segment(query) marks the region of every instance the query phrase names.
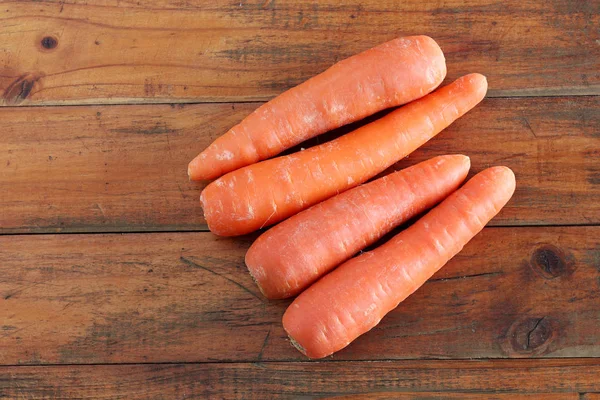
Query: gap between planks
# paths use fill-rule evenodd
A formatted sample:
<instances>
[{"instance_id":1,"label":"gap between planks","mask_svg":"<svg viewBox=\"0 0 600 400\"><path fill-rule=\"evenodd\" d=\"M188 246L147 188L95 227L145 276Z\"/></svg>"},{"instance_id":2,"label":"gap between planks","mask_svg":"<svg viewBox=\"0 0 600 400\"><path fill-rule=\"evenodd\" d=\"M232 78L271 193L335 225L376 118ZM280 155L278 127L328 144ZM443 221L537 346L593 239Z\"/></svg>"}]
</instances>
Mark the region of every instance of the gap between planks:
<instances>
[{"instance_id":1,"label":"gap between planks","mask_svg":"<svg viewBox=\"0 0 600 400\"><path fill-rule=\"evenodd\" d=\"M261 104L271 100L275 97L272 96L268 97L261 97L246 99L228 98L210 99L152 99L144 98L125 100L98 101L94 100L86 101L68 101L70 100L61 101L30 103L26 103L22 105L1 105L0 108L4 109L17 108L42 107L81 107L104 106L145 105L155 105L184 104L188 105L203 104ZM485 98L502 99L550 98L589 97L596 97L600 96L600 89L589 88L588 90L559 90L555 91L547 89L543 89L538 92L535 88L528 90L521 90L517 91L509 90L489 90Z\"/></svg>"},{"instance_id":2,"label":"gap between planks","mask_svg":"<svg viewBox=\"0 0 600 400\"><path fill-rule=\"evenodd\" d=\"M167 229L163 230L159 229L137 230L105 231L88 231L68 230L58 231L24 232L0 232L0 237L5 236L29 236L52 235L98 235L121 234L157 234L180 233L209 233L210 231L207 227L200 229ZM517 224L488 225L483 228L504 228L508 229L519 228L555 228L598 227L600 224L594 223L577 223L575 224ZM256 231L249 235L256 235L265 231ZM237 237L247 237L247 235ZM404 229L401 227L395 230L400 229Z\"/></svg>"},{"instance_id":3,"label":"gap between planks","mask_svg":"<svg viewBox=\"0 0 600 400\"><path fill-rule=\"evenodd\" d=\"M395 363L399 364L404 363L408 365L416 363L439 364L463 363L475 365L479 363L515 364L526 363L539 364L540 367L544 367L556 361L560 365L570 365L570 363L585 363L591 361L600 363L600 357L565 357L521 358L489 357L487 358L443 358L401 359L386 358L374 359L363 359L359 360L347 359L291 360L270 360L248 361L221 360L193 361L136 362L92 363L63 363L17 364L0 364L0 369L15 368L37 368L42 367L46 368L61 367L90 367L133 366L174 365L220 365L222 364L235 365L288 364L336 364L359 363L363 364L376 363ZM431 368L440 369L444 369L439 366L434 366ZM455 367L447 367L452 369Z\"/></svg>"}]
</instances>

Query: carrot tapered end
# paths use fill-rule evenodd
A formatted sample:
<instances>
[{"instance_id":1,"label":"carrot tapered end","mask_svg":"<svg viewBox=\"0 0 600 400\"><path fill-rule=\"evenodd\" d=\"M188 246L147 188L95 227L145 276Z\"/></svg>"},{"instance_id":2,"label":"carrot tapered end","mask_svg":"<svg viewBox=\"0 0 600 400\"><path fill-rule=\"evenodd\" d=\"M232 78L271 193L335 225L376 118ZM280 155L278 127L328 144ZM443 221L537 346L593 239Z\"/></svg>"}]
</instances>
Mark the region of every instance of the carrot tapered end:
<instances>
[{"instance_id":1,"label":"carrot tapered end","mask_svg":"<svg viewBox=\"0 0 600 400\"><path fill-rule=\"evenodd\" d=\"M193 159L188 165L188 169L187 170L189 179L195 181L210 179L213 177L209 175L209 173L204 167L205 159L204 153L201 153Z\"/></svg>"},{"instance_id":2,"label":"carrot tapered end","mask_svg":"<svg viewBox=\"0 0 600 400\"><path fill-rule=\"evenodd\" d=\"M479 94L482 99L484 98L488 88L488 84L487 79L484 75L477 73L472 73L459 78L459 79L463 80L465 86L471 88L474 92Z\"/></svg>"}]
</instances>

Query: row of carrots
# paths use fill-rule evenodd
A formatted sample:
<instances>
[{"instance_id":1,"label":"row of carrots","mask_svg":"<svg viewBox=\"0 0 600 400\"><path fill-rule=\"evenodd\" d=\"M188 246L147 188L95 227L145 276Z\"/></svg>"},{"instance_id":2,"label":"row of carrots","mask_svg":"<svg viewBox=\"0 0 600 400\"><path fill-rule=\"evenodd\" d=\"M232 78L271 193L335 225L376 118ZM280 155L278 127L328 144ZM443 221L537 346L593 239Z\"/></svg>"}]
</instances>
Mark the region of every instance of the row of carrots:
<instances>
[{"instance_id":1,"label":"row of carrots","mask_svg":"<svg viewBox=\"0 0 600 400\"><path fill-rule=\"evenodd\" d=\"M470 159L463 155L447 155L434 158L368 183L363 184L418 148L480 102L488 89L484 75L469 74L437 90L446 75L445 57L437 43L426 35L395 39L342 61L325 71L263 105L213 143L189 164L188 174L192 180L216 179L202 191L201 201L207 224L215 234L227 236L242 235L283 221L257 238L246 255L246 265L264 295L271 300L297 296L284 314L283 325L295 347L311 358L321 358L336 352L378 324L383 317L417 289L451 258L498 213L511 197L515 188L514 174L507 167L493 167L480 172L459 189L470 168ZM334 140L291 155L269 158L305 140L385 109L406 104L381 118ZM425 216L378 248L352 257L398 226L437 204Z\"/></svg>"}]
</instances>

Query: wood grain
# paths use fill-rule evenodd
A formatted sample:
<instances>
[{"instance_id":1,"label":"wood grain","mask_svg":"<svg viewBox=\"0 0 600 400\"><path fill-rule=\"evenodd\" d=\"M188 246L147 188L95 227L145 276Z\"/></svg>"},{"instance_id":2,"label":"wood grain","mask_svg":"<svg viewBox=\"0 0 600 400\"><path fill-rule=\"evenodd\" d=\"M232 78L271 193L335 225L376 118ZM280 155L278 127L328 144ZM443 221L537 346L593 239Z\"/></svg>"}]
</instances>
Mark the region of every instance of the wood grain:
<instances>
[{"instance_id":1,"label":"wood grain","mask_svg":"<svg viewBox=\"0 0 600 400\"><path fill-rule=\"evenodd\" d=\"M198 198L203 185L189 182L186 173L187 163L213 140L251 112L259 104L200 104L170 106L164 105L8 108L0 109L3 126L0 138L0 186L11 189L0 191L0 233L88 232L187 230L206 230ZM600 155L600 97L585 97L563 98L488 99L397 166L404 167L435 155L461 153L471 156L473 173L495 164L505 164L517 172L517 192L506 208L491 222L495 225L600 224L600 167L597 160ZM334 136L341 131L313 140L312 144Z\"/></svg>"},{"instance_id":2,"label":"wood grain","mask_svg":"<svg viewBox=\"0 0 600 400\"><path fill-rule=\"evenodd\" d=\"M354 395L345 395L341 396L325 397L322 399L341 400L354 400L367 398L371 400L455 400L453 399L464 400L480 399L483 397L488 400L502 400L506 399L515 400L537 400L541 399L548 400L581 400L580 393L531 393L527 394L519 393L498 393L501 389L497 389L494 393L484 392L486 393L474 393L426 392L422 393L416 392L409 392L405 393L397 392L383 392L375 393L371 392Z\"/></svg>"},{"instance_id":3,"label":"wood grain","mask_svg":"<svg viewBox=\"0 0 600 400\"><path fill-rule=\"evenodd\" d=\"M31 0L27 1L3 1L0 10L0 92L3 105L80 104L153 102L196 102L258 100L268 99L322 71L337 61L395 37L414 34L428 34L438 41L447 55L450 80L469 72L479 72L489 76L491 96L519 96L600 94L600 34L596 28L600 23L600 10L597 2L567 0L503 2L489 0L363 1L312 1L216 0L209 3L169 0L142 2L113 0L99 1Z\"/></svg>"},{"instance_id":4,"label":"wood grain","mask_svg":"<svg viewBox=\"0 0 600 400\"><path fill-rule=\"evenodd\" d=\"M281 325L281 317L289 301L268 302L259 294L242 261L250 239L220 239L208 233L156 233L152 234L44 235L0 236L0 364L86 364L105 363L239 361L282 361L305 360L290 344ZM487 228L431 280L382 321L380 325L334 356L332 360L559 357L600 357L600 227L558 227L554 228Z\"/></svg>"},{"instance_id":5,"label":"wood grain","mask_svg":"<svg viewBox=\"0 0 600 400\"><path fill-rule=\"evenodd\" d=\"M10 398L60 399L64 398L93 399L101 398L120 399L181 399L188 398L267 399L328 398L345 394L358 398L370 398L370 393L383 391L396 394L387 398L402 399L454 399L458 398L515 399L588 399L586 392L600 391L600 366L596 360L544 360L446 361L356 362L221 364L78 366L29 367L0 368L0 394Z\"/></svg>"},{"instance_id":6,"label":"wood grain","mask_svg":"<svg viewBox=\"0 0 600 400\"><path fill-rule=\"evenodd\" d=\"M186 175L187 162L219 132L222 125L231 125L240 117L232 105L208 105L201 107L92 107L11 108L0 110L4 124L0 141L0 153L3 157L0 166L0 180L2 187L10 187L10 191L2 191L0 198L1 207L0 224L2 232L85 231L109 231L197 229L205 227L199 202L199 187L190 183ZM246 106L242 113L248 112L251 107Z\"/></svg>"},{"instance_id":7,"label":"wood grain","mask_svg":"<svg viewBox=\"0 0 600 400\"><path fill-rule=\"evenodd\" d=\"M0 235L0 399L108 398L115 399L251 398L412 399L535 399L600 400L600 121L600 4L594 1L566 0L503 2L488 0L449 0L399 1L219 0L199 2L176 0L10 0L0 2ZM439 42L447 56L448 81L471 71L488 75L490 98L434 140L390 169L399 169L439 154L462 153L472 156L473 174L491 165L504 164L516 171L518 183L515 197L496 219L442 270L376 327L343 351L321 362L309 362L290 346L280 319L289 301L269 302L261 296L245 269L242 257L255 235L234 239L218 238L206 232L161 232L207 230L197 198L204 185L187 182L186 163L209 143L265 101L351 55L398 36L427 33ZM307 147L351 130L358 123L301 145Z\"/></svg>"}]
</instances>

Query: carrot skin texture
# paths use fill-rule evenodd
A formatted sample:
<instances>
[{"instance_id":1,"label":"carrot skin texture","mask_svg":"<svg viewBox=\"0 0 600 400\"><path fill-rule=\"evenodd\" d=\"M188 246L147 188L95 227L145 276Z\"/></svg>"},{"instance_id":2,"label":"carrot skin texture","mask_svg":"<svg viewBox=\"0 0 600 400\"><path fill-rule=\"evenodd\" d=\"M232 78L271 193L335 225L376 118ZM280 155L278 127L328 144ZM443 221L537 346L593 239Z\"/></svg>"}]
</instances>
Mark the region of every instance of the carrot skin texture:
<instances>
[{"instance_id":1,"label":"carrot skin texture","mask_svg":"<svg viewBox=\"0 0 600 400\"><path fill-rule=\"evenodd\" d=\"M206 220L211 231L217 235L228 236L242 235L276 223L300 211L368 180L415 150L472 108L482 100L487 90L486 78L479 74L471 74L462 77L452 83L381 118L350 133L324 144L297 153L268 160L233 171L210 183L203 191L200 198Z\"/></svg>"},{"instance_id":2,"label":"carrot skin texture","mask_svg":"<svg viewBox=\"0 0 600 400\"><path fill-rule=\"evenodd\" d=\"M364 118L381 110L407 103L423 96L435 89L443 80L446 74L445 58L438 44L428 36L413 36L392 40L341 61L322 73L287 91L260 107L214 142L189 163L188 174L191 180L213 179L223 174L271 157L303 141L333 129Z\"/></svg>"},{"instance_id":3,"label":"carrot skin texture","mask_svg":"<svg viewBox=\"0 0 600 400\"><path fill-rule=\"evenodd\" d=\"M454 191L466 177L470 166L469 158L462 155L439 156L342 193L297 214L275 226L260 236L248 250L245 260L249 271L265 296L270 299L279 299L295 296L323 275L358 252L376 241L400 224L438 203Z\"/></svg>"},{"instance_id":4,"label":"carrot skin texture","mask_svg":"<svg viewBox=\"0 0 600 400\"><path fill-rule=\"evenodd\" d=\"M311 358L322 358L342 349L359 336L376 326L383 317L422 285L451 258L459 252L509 200L515 190L515 178L511 170L505 167L492 167L478 174L413 225L373 251L364 253L348 261L318 281L294 300L283 316L283 326L297 348Z\"/></svg>"}]
</instances>

